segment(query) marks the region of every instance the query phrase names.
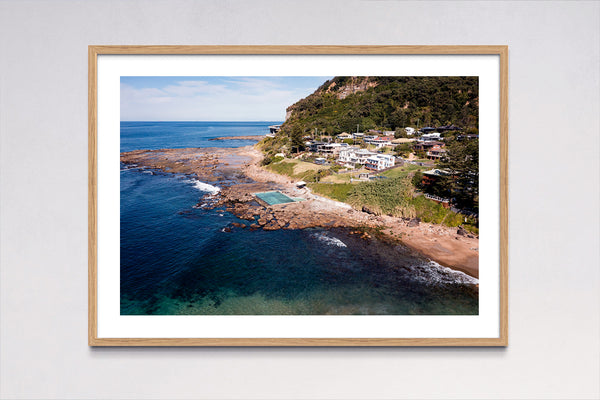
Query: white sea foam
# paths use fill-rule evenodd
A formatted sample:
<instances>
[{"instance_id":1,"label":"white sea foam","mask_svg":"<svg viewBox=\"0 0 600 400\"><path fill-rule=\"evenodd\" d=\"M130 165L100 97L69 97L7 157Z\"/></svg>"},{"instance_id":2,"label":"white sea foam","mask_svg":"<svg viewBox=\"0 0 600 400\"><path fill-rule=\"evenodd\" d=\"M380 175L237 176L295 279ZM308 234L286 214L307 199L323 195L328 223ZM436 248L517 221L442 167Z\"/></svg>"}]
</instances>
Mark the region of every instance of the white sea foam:
<instances>
[{"instance_id":1,"label":"white sea foam","mask_svg":"<svg viewBox=\"0 0 600 400\"><path fill-rule=\"evenodd\" d=\"M203 192L207 192L211 194L216 194L221 190L219 187L208 184L200 181L194 180L195 181L191 181L197 189Z\"/></svg>"},{"instance_id":2,"label":"white sea foam","mask_svg":"<svg viewBox=\"0 0 600 400\"><path fill-rule=\"evenodd\" d=\"M430 261L426 264L420 265L413 268L415 275L414 275L416 279L422 282L433 284L478 284L479 280L460 271L445 267L433 261Z\"/></svg>"},{"instance_id":3,"label":"white sea foam","mask_svg":"<svg viewBox=\"0 0 600 400\"><path fill-rule=\"evenodd\" d=\"M312 235L314 237L318 240L326 244L343 248L346 248L347 246L344 242L337 238L329 236L327 234L323 232L319 232Z\"/></svg>"}]
</instances>

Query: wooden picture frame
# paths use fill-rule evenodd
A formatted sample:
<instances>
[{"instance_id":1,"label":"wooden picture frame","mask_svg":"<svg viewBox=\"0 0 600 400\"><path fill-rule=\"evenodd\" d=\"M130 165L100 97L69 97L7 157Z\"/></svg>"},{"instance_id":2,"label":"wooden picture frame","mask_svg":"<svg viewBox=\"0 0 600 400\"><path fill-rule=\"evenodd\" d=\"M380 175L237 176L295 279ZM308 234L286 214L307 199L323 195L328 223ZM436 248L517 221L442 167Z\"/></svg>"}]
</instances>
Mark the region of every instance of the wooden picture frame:
<instances>
[{"instance_id":1,"label":"wooden picture frame","mask_svg":"<svg viewBox=\"0 0 600 400\"><path fill-rule=\"evenodd\" d=\"M88 270L89 276L88 285L88 342L90 346L508 346L508 46L321 46L97 46L93 45L88 48L89 65L88 110L89 135L88 192L89 209L88 220ZM498 144L499 162L496 170L499 176L499 242L498 246L499 264L499 284L497 317L498 334L492 337L271 337L244 337L243 333L238 337L106 337L99 335L98 307L99 269L98 257L105 250L98 247L98 221L104 217L98 214L98 193L104 189L98 186L98 130L99 115L98 93L99 57L110 56L129 56L134 55L158 55L162 56L181 55L191 56L270 55L322 55L365 56L375 55L392 56L440 56L444 55L459 56L497 56L499 76L498 101L499 140Z\"/></svg>"}]
</instances>

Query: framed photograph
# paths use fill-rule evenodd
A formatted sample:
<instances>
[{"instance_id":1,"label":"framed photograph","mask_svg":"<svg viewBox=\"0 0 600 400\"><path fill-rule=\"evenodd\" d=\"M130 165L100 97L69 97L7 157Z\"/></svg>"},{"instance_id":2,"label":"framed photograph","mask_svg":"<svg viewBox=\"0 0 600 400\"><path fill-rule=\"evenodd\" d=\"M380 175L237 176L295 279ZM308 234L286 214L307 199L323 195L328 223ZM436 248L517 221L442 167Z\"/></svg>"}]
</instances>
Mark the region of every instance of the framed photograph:
<instances>
[{"instance_id":1,"label":"framed photograph","mask_svg":"<svg viewBox=\"0 0 600 400\"><path fill-rule=\"evenodd\" d=\"M89 46L89 346L507 346L508 340L508 46Z\"/></svg>"}]
</instances>

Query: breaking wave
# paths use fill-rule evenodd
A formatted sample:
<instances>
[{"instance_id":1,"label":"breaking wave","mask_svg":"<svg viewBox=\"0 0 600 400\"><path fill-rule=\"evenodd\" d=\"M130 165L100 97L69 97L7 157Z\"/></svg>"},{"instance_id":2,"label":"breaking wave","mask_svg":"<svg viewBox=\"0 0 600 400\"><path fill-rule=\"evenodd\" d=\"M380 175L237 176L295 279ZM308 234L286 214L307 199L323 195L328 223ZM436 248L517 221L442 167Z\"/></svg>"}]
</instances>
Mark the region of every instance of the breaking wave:
<instances>
[{"instance_id":1,"label":"breaking wave","mask_svg":"<svg viewBox=\"0 0 600 400\"><path fill-rule=\"evenodd\" d=\"M221 190L219 187L215 186L199 181L193 180L195 181L190 181L193 183L194 187L203 192L207 192L211 194L216 194Z\"/></svg>"},{"instance_id":2,"label":"breaking wave","mask_svg":"<svg viewBox=\"0 0 600 400\"><path fill-rule=\"evenodd\" d=\"M434 261L429 261L429 262L421 265L412 267L415 279L421 282L431 284L478 284L479 280L460 271L455 270L443 266Z\"/></svg>"},{"instance_id":3,"label":"breaking wave","mask_svg":"<svg viewBox=\"0 0 600 400\"><path fill-rule=\"evenodd\" d=\"M325 233L324 232L320 232L312 235L314 237L318 240L326 244L339 247L342 248L346 248L347 246L346 244L339 239L334 237L329 236Z\"/></svg>"}]
</instances>

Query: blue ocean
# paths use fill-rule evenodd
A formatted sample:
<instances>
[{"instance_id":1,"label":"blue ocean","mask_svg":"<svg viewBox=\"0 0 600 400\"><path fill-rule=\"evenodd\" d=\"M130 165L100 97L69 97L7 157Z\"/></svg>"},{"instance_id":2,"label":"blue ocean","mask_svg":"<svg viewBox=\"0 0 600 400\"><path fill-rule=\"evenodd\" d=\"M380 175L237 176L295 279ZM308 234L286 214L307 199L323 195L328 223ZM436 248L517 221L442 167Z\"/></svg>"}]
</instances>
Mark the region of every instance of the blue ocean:
<instances>
[{"instance_id":1,"label":"blue ocean","mask_svg":"<svg viewBox=\"0 0 600 400\"><path fill-rule=\"evenodd\" d=\"M222 230L233 222L248 223L221 209L193 208L212 186L199 183L188 176L152 171L121 165L120 200L120 285L121 315L351 315L355 314L402 315L478 315L478 292L475 279L437 264L401 245L372 240L364 241L344 228L266 231L242 229ZM250 145L256 142L244 140L209 141L217 137L267 134L269 126L278 121L260 122L121 122L121 151L145 149L200 147L234 147Z\"/></svg>"},{"instance_id":2,"label":"blue ocean","mask_svg":"<svg viewBox=\"0 0 600 400\"><path fill-rule=\"evenodd\" d=\"M209 140L221 137L261 135L269 133L268 126L282 123L280 121L258 122L138 122L122 121L120 128L120 151L123 152L142 149L151 150L172 148L205 147L239 147L256 144L256 141L246 140L211 141Z\"/></svg>"}]
</instances>

